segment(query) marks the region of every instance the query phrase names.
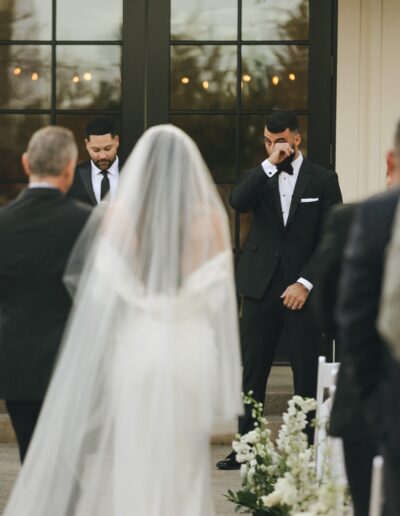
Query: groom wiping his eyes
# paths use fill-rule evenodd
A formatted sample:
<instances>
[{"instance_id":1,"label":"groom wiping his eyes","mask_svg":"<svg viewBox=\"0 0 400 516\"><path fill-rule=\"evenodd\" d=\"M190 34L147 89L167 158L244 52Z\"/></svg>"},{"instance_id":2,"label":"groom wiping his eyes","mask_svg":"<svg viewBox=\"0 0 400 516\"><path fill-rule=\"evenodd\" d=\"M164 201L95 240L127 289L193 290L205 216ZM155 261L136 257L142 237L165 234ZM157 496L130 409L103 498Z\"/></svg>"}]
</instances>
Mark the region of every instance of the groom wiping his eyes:
<instances>
[{"instance_id":1,"label":"groom wiping his eyes","mask_svg":"<svg viewBox=\"0 0 400 516\"><path fill-rule=\"evenodd\" d=\"M236 279L239 302L240 325L243 360L243 393L251 391L258 402L264 403L267 381L281 335L285 332L293 374L295 394L307 397L315 396L316 389L318 356L321 351L321 334L313 318L309 299L314 285L315 250L320 238L326 215L331 207L342 200L337 173L321 167L304 158L300 151L301 136L296 115L290 112L275 112L267 119L264 131L264 140L268 158L255 168L248 171L243 182L236 187L231 196L231 206L242 213L253 212L253 225L239 261ZM239 424L239 434L245 434L254 427L249 406ZM219 469L236 469L240 467L233 451L227 458L216 463Z\"/></svg>"}]
</instances>

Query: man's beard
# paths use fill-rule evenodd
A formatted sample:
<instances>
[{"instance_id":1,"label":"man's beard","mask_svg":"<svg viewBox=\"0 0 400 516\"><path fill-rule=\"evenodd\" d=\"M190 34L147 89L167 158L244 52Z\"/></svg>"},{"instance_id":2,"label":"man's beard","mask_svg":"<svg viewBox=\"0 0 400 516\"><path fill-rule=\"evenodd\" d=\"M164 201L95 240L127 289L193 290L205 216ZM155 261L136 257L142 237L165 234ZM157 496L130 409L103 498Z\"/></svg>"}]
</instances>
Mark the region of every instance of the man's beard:
<instances>
[{"instance_id":1,"label":"man's beard","mask_svg":"<svg viewBox=\"0 0 400 516\"><path fill-rule=\"evenodd\" d=\"M115 161L115 157L113 160L104 160L94 161L95 166L101 170L108 170L114 162Z\"/></svg>"}]
</instances>

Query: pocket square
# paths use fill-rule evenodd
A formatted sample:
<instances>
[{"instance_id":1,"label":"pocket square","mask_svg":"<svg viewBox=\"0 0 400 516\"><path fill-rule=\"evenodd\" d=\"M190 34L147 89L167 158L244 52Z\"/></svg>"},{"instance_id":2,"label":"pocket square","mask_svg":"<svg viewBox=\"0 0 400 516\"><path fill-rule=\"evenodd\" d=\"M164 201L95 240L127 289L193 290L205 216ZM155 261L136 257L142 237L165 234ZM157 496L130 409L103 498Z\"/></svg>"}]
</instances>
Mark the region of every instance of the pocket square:
<instances>
[{"instance_id":1,"label":"pocket square","mask_svg":"<svg viewBox=\"0 0 400 516\"><path fill-rule=\"evenodd\" d=\"M319 201L319 198L303 198L299 201L302 203L308 203L315 202Z\"/></svg>"}]
</instances>

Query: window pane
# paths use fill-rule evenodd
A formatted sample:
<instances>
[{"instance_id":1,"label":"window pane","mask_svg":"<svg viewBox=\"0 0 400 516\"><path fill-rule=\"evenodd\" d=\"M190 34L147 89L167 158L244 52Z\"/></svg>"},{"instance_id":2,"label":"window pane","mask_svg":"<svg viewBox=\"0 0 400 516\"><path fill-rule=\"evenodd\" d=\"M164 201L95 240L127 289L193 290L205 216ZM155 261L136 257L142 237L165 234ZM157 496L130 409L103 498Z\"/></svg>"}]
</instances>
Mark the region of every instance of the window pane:
<instances>
[{"instance_id":1,"label":"window pane","mask_svg":"<svg viewBox=\"0 0 400 516\"><path fill-rule=\"evenodd\" d=\"M20 192L27 186L27 183L0 183L0 206L4 206L17 197Z\"/></svg>"},{"instance_id":2,"label":"window pane","mask_svg":"<svg viewBox=\"0 0 400 516\"><path fill-rule=\"evenodd\" d=\"M171 109L211 109L234 108L236 100L236 71L237 65L236 46L178 46L171 47Z\"/></svg>"},{"instance_id":3,"label":"window pane","mask_svg":"<svg viewBox=\"0 0 400 516\"><path fill-rule=\"evenodd\" d=\"M78 155L78 163L90 159L87 153L84 141L85 139L85 130L88 123L95 117L94 115L80 114L72 115L65 114L56 116L56 123L71 130L74 134L78 147L79 152ZM115 123L117 133L120 133L121 121L121 117L118 115L104 115ZM104 116L102 115L95 115L98 116Z\"/></svg>"},{"instance_id":4,"label":"window pane","mask_svg":"<svg viewBox=\"0 0 400 516\"><path fill-rule=\"evenodd\" d=\"M72 40L113 41L122 39L122 14L123 0L58 0L57 5L57 40Z\"/></svg>"},{"instance_id":5,"label":"window pane","mask_svg":"<svg viewBox=\"0 0 400 516\"><path fill-rule=\"evenodd\" d=\"M263 139L263 134L267 115L244 115L241 117L240 138L241 164L240 168L242 175L247 169L255 167L267 158L266 152ZM302 140L300 149L304 156L307 156L308 117L304 115L298 115Z\"/></svg>"},{"instance_id":6,"label":"window pane","mask_svg":"<svg viewBox=\"0 0 400 516\"><path fill-rule=\"evenodd\" d=\"M2 45L0 48L0 108L7 109L40 108L49 109L51 105L51 46Z\"/></svg>"},{"instance_id":7,"label":"window pane","mask_svg":"<svg viewBox=\"0 0 400 516\"><path fill-rule=\"evenodd\" d=\"M84 46L65 46L59 45L57 49L57 107L63 109L78 108L109 109L119 109L121 100L121 46L96 46L92 45Z\"/></svg>"},{"instance_id":8,"label":"window pane","mask_svg":"<svg viewBox=\"0 0 400 516\"><path fill-rule=\"evenodd\" d=\"M242 0L242 36L243 40L304 40L308 39L309 25L309 0Z\"/></svg>"},{"instance_id":9,"label":"window pane","mask_svg":"<svg viewBox=\"0 0 400 516\"><path fill-rule=\"evenodd\" d=\"M307 109L308 101L308 47L302 46L295 46L272 45L268 46L244 46L242 50L242 105L244 109Z\"/></svg>"},{"instance_id":10,"label":"window pane","mask_svg":"<svg viewBox=\"0 0 400 516\"><path fill-rule=\"evenodd\" d=\"M171 38L177 40L233 40L237 38L237 0L209 0L171 0Z\"/></svg>"},{"instance_id":11,"label":"window pane","mask_svg":"<svg viewBox=\"0 0 400 516\"><path fill-rule=\"evenodd\" d=\"M229 184L218 184L217 188L220 195L228 216L230 229L231 241L232 249L235 245L235 210L231 206L229 200L231 192L235 185Z\"/></svg>"},{"instance_id":12,"label":"window pane","mask_svg":"<svg viewBox=\"0 0 400 516\"><path fill-rule=\"evenodd\" d=\"M0 40L51 40L52 0L0 0Z\"/></svg>"},{"instance_id":13,"label":"window pane","mask_svg":"<svg viewBox=\"0 0 400 516\"><path fill-rule=\"evenodd\" d=\"M198 146L215 180L223 182L235 179L236 173L236 163L235 159L236 155L235 134L235 116L225 115L175 115L171 117L171 122L181 128L191 136Z\"/></svg>"},{"instance_id":14,"label":"window pane","mask_svg":"<svg viewBox=\"0 0 400 516\"><path fill-rule=\"evenodd\" d=\"M14 180L23 181L26 179L21 166L21 156L26 149L29 139L36 130L49 124L50 120L48 115L29 115L18 114L14 115L0 115L0 127L7 128L7 130L0 131L0 153L2 161L0 175L0 180Z\"/></svg>"}]
</instances>

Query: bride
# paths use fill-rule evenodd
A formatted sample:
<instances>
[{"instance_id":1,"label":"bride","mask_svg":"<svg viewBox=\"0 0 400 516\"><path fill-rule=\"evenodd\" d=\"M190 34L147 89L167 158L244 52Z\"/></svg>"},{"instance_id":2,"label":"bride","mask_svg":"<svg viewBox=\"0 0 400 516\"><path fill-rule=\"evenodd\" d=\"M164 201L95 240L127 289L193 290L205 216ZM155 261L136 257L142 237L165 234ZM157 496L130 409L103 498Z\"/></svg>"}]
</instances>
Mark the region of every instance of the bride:
<instances>
[{"instance_id":1,"label":"bride","mask_svg":"<svg viewBox=\"0 0 400 516\"><path fill-rule=\"evenodd\" d=\"M239 349L231 247L227 217L213 182L197 148L189 137L173 126L158 126L147 131L135 147L124 168L117 197L94 212L78 243L71 259L66 281L75 294L74 305L58 362L28 455L3 516L209 516L213 514L209 472L209 438L215 428L241 413Z\"/></svg>"}]
</instances>

